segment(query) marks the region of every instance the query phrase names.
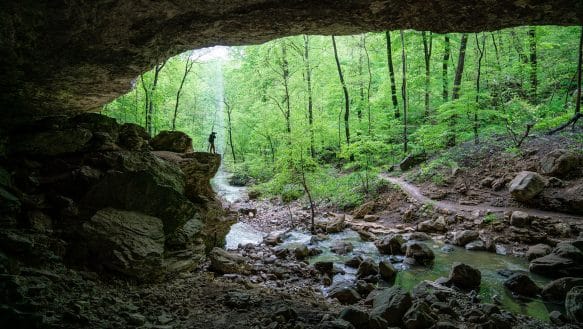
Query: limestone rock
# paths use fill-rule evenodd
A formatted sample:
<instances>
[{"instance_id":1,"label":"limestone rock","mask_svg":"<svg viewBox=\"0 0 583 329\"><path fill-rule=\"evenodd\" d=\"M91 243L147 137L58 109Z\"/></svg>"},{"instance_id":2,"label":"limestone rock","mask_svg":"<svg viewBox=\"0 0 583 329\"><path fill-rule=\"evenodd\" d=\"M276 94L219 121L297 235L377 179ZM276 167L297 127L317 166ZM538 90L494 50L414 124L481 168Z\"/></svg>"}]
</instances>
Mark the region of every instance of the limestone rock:
<instances>
[{"instance_id":1,"label":"limestone rock","mask_svg":"<svg viewBox=\"0 0 583 329\"><path fill-rule=\"evenodd\" d=\"M403 317L412 304L412 299L410 294L400 287L395 286L389 289L383 290L374 297L373 308L370 314L370 319L380 318L384 319L387 323L388 326L400 326L403 321Z\"/></svg>"},{"instance_id":2,"label":"limestone rock","mask_svg":"<svg viewBox=\"0 0 583 329\"><path fill-rule=\"evenodd\" d=\"M571 151L563 149L556 149L545 155L541 160L539 165L541 173L546 175L560 177L564 177L572 171L577 169L583 161L583 156L575 151Z\"/></svg>"},{"instance_id":3,"label":"limestone rock","mask_svg":"<svg viewBox=\"0 0 583 329\"><path fill-rule=\"evenodd\" d=\"M366 259L359 265L358 270L356 276L359 279L364 279L370 276L376 276L379 272L379 267L375 264L373 260L369 259Z\"/></svg>"},{"instance_id":4,"label":"limestone rock","mask_svg":"<svg viewBox=\"0 0 583 329\"><path fill-rule=\"evenodd\" d=\"M481 272L478 270L468 265L461 263L456 262L452 266L447 283L455 286L462 289L472 290L479 289L481 282Z\"/></svg>"},{"instance_id":5,"label":"limestone rock","mask_svg":"<svg viewBox=\"0 0 583 329\"><path fill-rule=\"evenodd\" d=\"M331 251L335 253L340 255L344 255L352 251L354 247L353 247L352 243L343 241L336 241L330 248Z\"/></svg>"},{"instance_id":6,"label":"limestone rock","mask_svg":"<svg viewBox=\"0 0 583 329\"><path fill-rule=\"evenodd\" d=\"M345 226L345 216L346 215L342 214L340 215L336 215L333 221L329 223L326 224L326 228L325 228L327 233L338 233L343 231Z\"/></svg>"},{"instance_id":7,"label":"limestone rock","mask_svg":"<svg viewBox=\"0 0 583 329\"><path fill-rule=\"evenodd\" d=\"M566 297L565 304L566 314L569 319L577 323L583 323L583 286L577 286L579 287L574 287L568 292Z\"/></svg>"},{"instance_id":8,"label":"limestone rock","mask_svg":"<svg viewBox=\"0 0 583 329\"><path fill-rule=\"evenodd\" d=\"M535 297L539 293L541 289L524 273L516 273L510 277L504 282L504 286L510 290L513 294L521 296L530 297Z\"/></svg>"},{"instance_id":9,"label":"limestone rock","mask_svg":"<svg viewBox=\"0 0 583 329\"><path fill-rule=\"evenodd\" d=\"M541 296L546 300L553 301L558 301L562 302L566 297L567 293L575 286L583 286L583 278L568 277L564 277L550 282L544 286L541 292Z\"/></svg>"},{"instance_id":10,"label":"limestone rock","mask_svg":"<svg viewBox=\"0 0 583 329\"><path fill-rule=\"evenodd\" d=\"M151 140L150 144L154 150L159 151L167 151L179 153L188 153L193 152L192 139L186 134L182 132L178 131L162 131Z\"/></svg>"},{"instance_id":11,"label":"limestone rock","mask_svg":"<svg viewBox=\"0 0 583 329\"><path fill-rule=\"evenodd\" d=\"M424 265L430 265L435 258L433 251L425 244L421 242L407 242L406 256L414 259L417 264Z\"/></svg>"},{"instance_id":12,"label":"limestone rock","mask_svg":"<svg viewBox=\"0 0 583 329\"><path fill-rule=\"evenodd\" d=\"M404 322L405 328L410 329L417 329L430 328L438 321L438 317L428 304L424 301L420 300L416 300L411 307L404 316Z\"/></svg>"},{"instance_id":13,"label":"limestone rock","mask_svg":"<svg viewBox=\"0 0 583 329\"><path fill-rule=\"evenodd\" d=\"M530 225L531 219L528 213L521 211L513 211L511 215L510 222L511 225L517 227L525 227L529 225Z\"/></svg>"},{"instance_id":14,"label":"limestone rock","mask_svg":"<svg viewBox=\"0 0 583 329\"><path fill-rule=\"evenodd\" d=\"M529 247L526 253L526 256L529 261L531 261L534 259L548 255L551 251L552 249L553 248L548 245L544 244L538 244Z\"/></svg>"},{"instance_id":15,"label":"limestone rock","mask_svg":"<svg viewBox=\"0 0 583 329\"><path fill-rule=\"evenodd\" d=\"M554 248L550 254L532 260L529 267L530 271L536 273L556 278L574 276L583 276L583 252L581 248L583 240L576 240L578 241L566 242L561 242Z\"/></svg>"},{"instance_id":16,"label":"limestone rock","mask_svg":"<svg viewBox=\"0 0 583 329\"><path fill-rule=\"evenodd\" d=\"M233 253L230 253L220 248L216 247L211 250L208 257L211 263L210 269L218 273L223 274L249 274L249 265L246 263L244 258L240 256Z\"/></svg>"},{"instance_id":17,"label":"limestone rock","mask_svg":"<svg viewBox=\"0 0 583 329\"><path fill-rule=\"evenodd\" d=\"M464 231L459 231L454 233L453 241L455 245L462 246L464 246L469 243L478 239L480 234L476 231L468 230L462 230Z\"/></svg>"},{"instance_id":18,"label":"limestone rock","mask_svg":"<svg viewBox=\"0 0 583 329\"><path fill-rule=\"evenodd\" d=\"M341 304L354 304L358 302L362 298L360 294L352 287L343 282L336 284L329 290L328 297L337 299Z\"/></svg>"},{"instance_id":19,"label":"limestone rock","mask_svg":"<svg viewBox=\"0 0 583 329\"><path fill-rule=\"evenodd\" d=\"M384 261L384 260L379 262L378 266L381 279L386 280L384 281L390 282L396 277L397 273L397 271L389 261Z\"/></svg>"},{"instance_id":20,"label":"limestone rock","mask_svg":"<svg viewBox=\"0 0 583 329\"><path fill-rule=\"evenodd\" d=\"M465 249L471 251L484 251L488 248L486 248L486 244L481 240L475 240L470 242L465 245Z\"/></svg>"},{"instance_id":21,"label":"limestone rock","mask_svg":"<svg viewBox=\"0 0 583 329\"><path fill-rule=\"evenodd\" d=\"M381 254L396 255L403 254L402 250L402 246L405 242L404 238L400 235L396 234L394 235L389 235L380 240L375 241L375 245Z\"/></svg>"},{"instance_id":22,"label":"limestone rock","mask_svg":"<svg viewBox=\"0 0 583 329\"><path fill-rule=\"evenodd\" d=\"M526 171L521 171L510 183L509 190L512 196L519 201L525 202L530 200L533 198L543 190L546 184L546 182L542 176L534 172Z\"/></svg>"},{"instance_id":23,"label":"limestone rock","mask_svg":"<svg viewBox=\"0 0 583 329\"><path fill-rule=\"evenodd\" d=\"M67 129L36 132L14 136L10 139L9 146L9 153L14 154L33 154L37 156L55 156L79 152L85 150L93 136L90 130L83 128L67 128Z\"/></svg>"},{"instance_id":24,"label":"limestone rock","mask_svg":"<svg viewBox=\"0 0 583 329\"><path fill-rule=\"evenodd\" d=\"M364 328L369 327L369 315L365 312L358 309L354 307L347 307L340 312L339 318L348 322L352 324L356 328Z\"/></svg>"},{"instance_id":25,"label":"limestone rock","mask_svg":"<svg viewBox=\"0 0 583 329\"><path fill-rule=\"evenodd\" d=\"M83 237L89 253L95 260L91 265L102 266L106 268L140 280L154 280L162 276L164 270L162 266L165 240L162 221L158 218L134 212L119 210L111 208L106 208L99 211L87 222L83 226Z\"/></svg>"},{"instance_id":26,"label":"limestone rock","mask_svg":"<svg viewBox=\"0 0 583 329\"><path fill-rule=\"evenodd\" d=\"M363 204L354 210L352 214L355 219L362 219L367 215L368 215L373 211L375 206L375 202L374 201L370 201Z\"/></svg>"}]
</instances>

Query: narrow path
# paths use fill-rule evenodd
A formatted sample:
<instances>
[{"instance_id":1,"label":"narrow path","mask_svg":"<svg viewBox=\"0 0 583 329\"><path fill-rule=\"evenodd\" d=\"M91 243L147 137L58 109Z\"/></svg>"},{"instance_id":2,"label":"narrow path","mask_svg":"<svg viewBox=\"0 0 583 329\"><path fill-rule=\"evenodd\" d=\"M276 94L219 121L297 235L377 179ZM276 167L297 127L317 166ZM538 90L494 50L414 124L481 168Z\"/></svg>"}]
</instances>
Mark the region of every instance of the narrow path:
<instances>
[{"instance_id":1,"label":"narrow path","mask_svg":"<svg viewBox=\"0 0 583 329\"><path fill-rule=\"evenodd\" d=\"M485 204L471 205L463 205L450 201L434 200L424 195L423 194L418 187L406 181L400 177L392 177L383 173L378 175L380 178L398 186L409 196L423 204L429 204L438 209L456 212L462 212L460 211L471 212L476 210L483 211L487 211L495 213L503 213L507 211L513 211L518 210L523 211L538 217L548 217L560 219L567 222L576 221L583 221L583 216L562 213L529 208L507 207L498 207Z\"/></svg>"}]
</instances>

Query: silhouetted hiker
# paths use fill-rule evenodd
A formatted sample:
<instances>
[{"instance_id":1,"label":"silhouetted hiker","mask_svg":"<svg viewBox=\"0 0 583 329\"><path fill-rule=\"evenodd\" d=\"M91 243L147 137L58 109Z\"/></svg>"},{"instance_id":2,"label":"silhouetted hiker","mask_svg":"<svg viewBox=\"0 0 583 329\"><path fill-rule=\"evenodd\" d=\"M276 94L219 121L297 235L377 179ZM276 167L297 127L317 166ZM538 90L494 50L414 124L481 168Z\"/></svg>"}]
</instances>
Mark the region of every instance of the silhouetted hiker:
<instances>
[{"instance_id":1,"label":"silhouetted hiker","mask_svg":"<svg viewBox=\"0 0 583 329\"><path fill-rule=\"evenodd\" d=\"M212 132L209 136L208 140L209 144L209 148L208 149L209 153L211 153L215 154L216 152L215 146L214 142L216 138L216 132Z\"/></svg>"}]
</instances>

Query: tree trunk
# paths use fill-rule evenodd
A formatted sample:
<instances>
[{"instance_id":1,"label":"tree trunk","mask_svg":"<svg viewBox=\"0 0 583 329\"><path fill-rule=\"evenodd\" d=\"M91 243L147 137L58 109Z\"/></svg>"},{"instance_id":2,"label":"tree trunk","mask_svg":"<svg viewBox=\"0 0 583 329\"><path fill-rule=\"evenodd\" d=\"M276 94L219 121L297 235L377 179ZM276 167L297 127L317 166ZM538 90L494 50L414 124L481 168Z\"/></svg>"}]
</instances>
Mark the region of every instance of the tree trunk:
<instances>
[{"instance_id":1,"label":"tree trunk","mask_svg":"<svg viewBox=\"0 0 583 329\"><path fill-rule=\"evenodd\" d=\"M367 108L368 130L368 134L370 137L371 133L371 114L370 97L372 81L372 72L370 62L370 58L366 45L366 37L363 41L363 48L366 55L367 67L368 73L367 94Z\"/></svg>"},{"instance_id":2,"label":"tree trunk","mask_svg":"<svg viewBox=\"0 0 583 329\"><path fill-rule=\"evenodd\" d=\"M452 99L455 100L459 99L460 95L461 84L463 73L465 61L465 56L467 44L467 37L468 39L467 33L463 33L461 38L459 55L454 80L454 84L452 94Z\"/></svg>"},{"instance_id":3,"label":"tree trunk","mask_svg":"<svg viewBox=\"0 0 583 329\"><path fill-rule=\"evenodd\" d=\"M430 113L430 62L432 51L432 38L433 40L432 32L429 32L429 41L427 38L426 31L422 31L422 36L424 51L425 73L425 96L424 100L425 110L425 117L427 118Z\"/></svg>"},{"instance_id":4,"label":"tree trunk","mask_svg":"<svg viewBox=\"0 0 583 329\"><path fill-rule=\"evenodd\" d=\"M404 34L403 30L400 30L400 34L402 46L402 90L401 88L402 93L403 105L403 138L404 142L403 144L403 148L405 155L408 151L408 145L407 122L407 108L408 104L407 93L406 67L406 52Z\"/></svg>"},{"instance_id":5,"label":"tree trunk","mask_svg":"<svg viewBox=\"0 0 583 329\"><path fill-rule=\"evenodd\" d=\"M151 130L150 126L151 124L149 119L150 119L148 111L148 106L150 103L150 96L148 90L149 89L144 81L144 73L140 74L140 79L142 82L142 87L144 90L144 95L146 95L144 101L144 127L146 128L146 132Z\"/></svg>"},{"instance_id":6,"label":"tree trunk","mask_svg":"<svg viewBox=\"0 0 583 329\"><path fill-rule=\"evenodd\" d=\"M578 61L577 76L577 97L576 101L575 114L576 116L580 114L581 112L582 80L582 73L583 51L583 27L581 27L581 31L579 47Z\"/></svg>"},{"instance_id":7,"label":"tree trunk","mask_svg":"<svg viewBox=\"0 0 583 329\"><path fill-rule=\"evenodd\" d=\"M337 68L339 77L342 87L344 95L345 107L344 116L345 136L347 145L350 145L350 129L349 125L350 107L350 103L348 91L346 85L342 71L338 55L336 43L334 35L332 37L332 41L334 54ZM353 155L351 155L351 161L353 161Z\"/></svg>"},{"instance_id":8,"label":"tree trunk","mask_svg":"<svg viewBox=\"0 0 583 329\"><path fill-rule=\"evenodd\" d=\"M288 142L291 143L291 140L289 138L291 138L291 110L289 90L289 64L287 58L287 51L286 46L284 42L282 42L281 46L282 64L281 62L282 68L282 73L284 89L285 92L284 97L284 102L286 107L285 110L286 130L288 134L288 138Z\"/></svg>"},{"instance_id":9,"label":"tree trunk","mask_svg":"<svg viewBox=\"0 0 583 329\"><path fill-rule=\"evenodd\" d=\"M236 158L233 141L232 134L232 123L231 116L233 108L225 101L224 100L225 107L227 114L227 118L229 141L231 151L233 159L233 162L236 163Z\"/></svg>"},{"instance_id":10,"label":"tree trunk","mask_svg":"<svg viewBox=\"0 0 583 329\"><path fill-rule=\"evenodd\" d=\"M449 94L448 96L449 88L448 67L451 51L450 40L448 35L444 35L444 51L442 65L442 75L443 91L442 96L443 94L443 101L446 102L449 100Z\"/></svg>"},{"instance_id":11,"label":"tree trunk","mask_svg":"<svg viewBox=\"0 0 583 329\"><path fill-rule=\"evenodd\" d=\"M359 78L358 76L359 91L360 101L357 107L357 117L360 124L362 117L362 109L364 102L365 97L364 86L363 70L364 54L364 34L360 34L359 47L358 71Z\"/></svg>"},{"instance_id":12,"label":"tree trunk","mask_svg":"<svg viewBox=\"0 0 583 329\"><path fill-rule=\"evenodd\" d=\"M154 101L153 101L159 77L160 72L165 65L167 61L163 61L163 62L156 65L154 72L154 79L150 89L150 94L147 112L147 131L150 136L152 136L154 132L153 121L152 123L154 112Z\"/></svg>"},{"instance_id":13,"label":"tree trunk","mask_svg":"<svg viewBox=\"0 0 583 329\"><path fill-rule=\"evenodd\" d=\"M461 84L463 73L465 61L465 56L467 44L467 33L463 33L461 38L459 54L458 61L455 73L453 90L452 93L452 100L456 100L459 99L460 95ZM457 117L457 113L454 113L450 118L449 124L450 128L448 135L447 146L451 147L456 145L456 133Z\"/></svg>"},{"instance_id":14,"label":"tree trunk","mask_svg":"<svg viewBox=\"0 0 583 329\"><path fill-rule=\"evenodd\" d=\"M178 112L179 103L180 95L187 77L193 66L194 62L191 60L192 52L188 55L185 65L183 76L180 83L179 87L177 91L175 104L173 117L172 124L172 130L173 132L176 128L176 120Z\"/></svg>"},{"instance_id":15,"label":"tree trunk","mask_svg":"<svg viewBox=\"0 0 583 329\"><path fill-rule=\"evenodd\" d=\"M308 119L310 135L310 154L313 159L315 156L314 136L313 119L313 101L311 81L311 72L309 56L309 36L304 35L304 57L305 75L305 79L307 84L308 100Z\"/></svg>"},{"instance_id":16,"label":"tree trunk","mask_svg":"<svg viewBox=\"0 0 583 329\"><path fill-rule=\"evenodd\" d=\"M517 53L521 62L525 64L528 63L528 58L524 52L522 46L522 44L517 35L515 30L511 28L510 33L515 50Z\"/></svg>"},{"instance_id":17,"label":"tree trunk","mask_svg":"<svg viewBox=\"0 0 583 329\"><path fill-rule=\"evenodd\" d=\"M531 26L528 31L529 40L530 58L530 78L531 82L530 95L531 102L536 103L537 88L538 84L537 71L537 51L536 34L536 30L534 26Z\"/></svg>"},{"instance_id":18,"label":"tree trunk","mask_svg":"<svg viewBox=\"0 0 583 329\"><path fill-rule=\"evenodd\" d=\"M478 109L480 105L479 103L481 71L482 60L484 55L485 49L486 35L482 33L481 46L478 37L478 33L476 33L475 36L476 43L476 47L478 52L477 68L476 87L476 92L474 113L473 128L474 136L474 140L475 144L479 144L479 138L478 129L479 125L478 120Z\"/></svg>"},{"instance_id":19,"label":"tree trunk","mask_svg":"<svg viewBox=\"0 0 583 329\"><path fill-rule=\"evenodd\" d=\"M385 33L386 40L387 56L388 67L391 86L391 95L394 112L394 117L399 119L400 115L398 104L396 85L395 80L395 76L392 57L392 49L390 33L391 32L387 31Z\"/></svg>"}]
</instances>

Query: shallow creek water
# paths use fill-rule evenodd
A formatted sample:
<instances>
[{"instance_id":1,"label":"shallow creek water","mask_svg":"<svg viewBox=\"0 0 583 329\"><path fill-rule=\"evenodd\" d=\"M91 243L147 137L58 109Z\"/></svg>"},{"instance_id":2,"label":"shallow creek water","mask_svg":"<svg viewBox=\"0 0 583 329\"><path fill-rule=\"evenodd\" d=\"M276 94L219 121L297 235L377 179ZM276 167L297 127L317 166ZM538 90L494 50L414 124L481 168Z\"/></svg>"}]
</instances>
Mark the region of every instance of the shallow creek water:
<instances>
[{"instance_id":1,"label":"shallow creek water","mask_svg":"<svg viewBox=\"0 0 583 329\"><path fill-rule=\"evenodd\" d=\"M523 271L528 272L528 262L524 259L487 252L475 251L468 251L463 248L448 245L445 249L443 241L423 241L435 252L435 260L433 266L429 267L408 265L402 262L403 256L393 256L381 255L372 242L363 242L355 231L347 229L343 232L329 235L327 239L311 244L322 250L321 254L307 260L312 264L319 261L331 261L346 273L334 275L333 282L354 282L357 270L343 265L346 261L357 255L370 258L376 261L385 260L390 260L398 271L394 284L411 291L414 286L424 280L429 280L433 281L441 277L447 277L454 262L461 262L479 269L482 275L482 282L479 294L482 302L492 302L494 295L500 301L503 308L514 313L525 314L548 322L548 314L554 310L562 310L562 305L544 303L539 299L516 299L504 288L503 283L506 278L499 274L499 270ZM226 239L226 249L236 249L238 245L250 243L257 244L261 243L265 234L244 223L240 222L233 225ZM213 185L218 194L230 203L245 196L246 191L244 187L235 187L228 184L229 174L221 169L214 180ZM290 248L300 244L310 244L311 236L308 232L292 231L286 235L282 246ZM353 251L345 255L339 255L330 251L330 246L339 241L350 242L354 247ZM527 273L540 287L551 280L531 273ZM321 286L322 292L327 295L328 288ZM381 281L378 285L391 285Z\"/></svg>"}]
</instances>

